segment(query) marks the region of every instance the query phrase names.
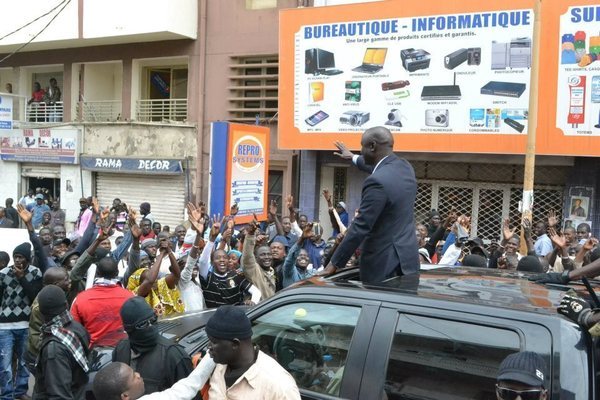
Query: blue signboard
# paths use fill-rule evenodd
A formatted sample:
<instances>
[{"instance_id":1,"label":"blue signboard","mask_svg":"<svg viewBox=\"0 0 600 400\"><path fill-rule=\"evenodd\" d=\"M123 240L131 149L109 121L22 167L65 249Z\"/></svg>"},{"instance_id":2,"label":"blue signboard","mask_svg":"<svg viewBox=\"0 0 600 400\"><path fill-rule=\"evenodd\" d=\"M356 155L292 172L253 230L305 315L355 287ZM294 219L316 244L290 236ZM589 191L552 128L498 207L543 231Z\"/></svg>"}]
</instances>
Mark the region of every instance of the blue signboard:
<instances>
[{"instance_id":1,"label":"blue signboard","mask_svg":"<svg viewBox=\"0 0 600 400\"><path fill-rule=\"evenodd\" d=\"M118 172L146 174L175 175L183 173L183 168L180 160L168 159L146 159L126 158L99 156L81 156L80 161L82 168L86 170L106 172Z\"/></svg>"}]
</instances>

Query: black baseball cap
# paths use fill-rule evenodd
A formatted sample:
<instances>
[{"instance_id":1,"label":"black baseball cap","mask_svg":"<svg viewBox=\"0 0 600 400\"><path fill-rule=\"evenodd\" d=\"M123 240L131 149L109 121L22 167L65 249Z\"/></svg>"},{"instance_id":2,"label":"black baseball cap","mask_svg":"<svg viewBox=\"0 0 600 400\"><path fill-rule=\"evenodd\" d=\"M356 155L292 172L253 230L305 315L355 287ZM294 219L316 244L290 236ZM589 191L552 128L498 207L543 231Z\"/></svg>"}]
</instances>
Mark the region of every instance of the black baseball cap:
<instances>
[{"instance_id":1,"label":"black baseball cap","mask_svg":"<svg viewBox=\"0 0 600 400\"><path fill-rule=\"evenodd\" d=\"M543 358L535 352L525 351L511 354L504 359L500 366L497 381L510 381L522 383L534 387L544 387L544 381L546 374L546 364Z\"/></svg>"},{"instance_id":2,"label":"black baseball cap","mask_svg":"<svg viewBox=\"0 0 600 400\"><path fill-rule=\"evenodd\" d=\"M65 244L66 246L70 246L72 241L67 238L62 238L64 239L57 238L59 239L55 239L53 243L53 246L58 246L62 244Z\"/></svg>"}]
</instances>

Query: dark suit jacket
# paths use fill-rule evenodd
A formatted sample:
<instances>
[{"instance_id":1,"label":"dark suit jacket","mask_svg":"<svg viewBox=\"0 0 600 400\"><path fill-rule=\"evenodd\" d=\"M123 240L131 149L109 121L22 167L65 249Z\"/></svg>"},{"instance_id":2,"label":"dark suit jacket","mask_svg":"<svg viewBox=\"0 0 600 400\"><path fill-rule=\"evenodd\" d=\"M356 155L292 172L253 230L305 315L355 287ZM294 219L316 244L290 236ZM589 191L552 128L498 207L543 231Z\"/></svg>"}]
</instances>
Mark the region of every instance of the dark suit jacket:
<instances>
[{"instance_id":1,"label":"dark suit jacket","mask_svg":"<svg viewBox=\"0 0 600 400\"><path fill-rule=\"evenodd\" d=\"M360 273L362 281L370 283L382 281L397 274L408 274L417 272L419 268L418 248L415 231L414 208L417 186L414 170L408 162L392 154L385 158L371 175L364 181L359 213L348 230L344 239L335 252L331 261L337 267L344 267L356 249L361 245ZM359 157L356 164L361 170L371 173L374 167L365 165L363 158Z\"/></svg>"}]
</instances>

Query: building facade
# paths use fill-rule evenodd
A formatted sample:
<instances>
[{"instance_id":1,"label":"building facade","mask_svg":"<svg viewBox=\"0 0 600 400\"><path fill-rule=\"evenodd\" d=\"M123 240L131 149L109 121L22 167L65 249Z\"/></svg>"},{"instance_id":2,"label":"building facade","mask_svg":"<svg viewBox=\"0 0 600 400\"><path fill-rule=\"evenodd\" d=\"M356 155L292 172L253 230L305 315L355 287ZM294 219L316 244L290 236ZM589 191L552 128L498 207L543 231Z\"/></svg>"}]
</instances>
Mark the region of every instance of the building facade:
<instances>
[{"instance_id":1,"label":"building facade","mask_svg":"<svg viewBox=\"0 0 600 400\"><path fill-rule=\"evenodd\" d=\"M0 162L0 197L20 198L31 188L47 188L54 199L60 197L68 221L76 221L79 197L97 195L102 205L110 205L115 197L136 208L143 201L149 201L159 222L171 225L181 222L186 202L208 198L210 130L211 121L226 120L272 126L271 191L276 200L292 189L292 152L276 150L278 67L277 8L262 8L260 3L231 0L179 0L166 4L158 1L98 2L84 0L60 2L46 17L0 40L0 92L13 103L12 136L28 139L10 139L11 134L5 132L7 149ZM6 31L16 30L37 15L53 7L36 1L9 1ZM49 83L54 78L61 94L54 102L46 101L56 89ZM36 81L46 94L46 100L35 99ZM34 42L11 54L38 32ZM280 7L295 7L297 1L281 2Z\"/></svg>"}]
</instances>

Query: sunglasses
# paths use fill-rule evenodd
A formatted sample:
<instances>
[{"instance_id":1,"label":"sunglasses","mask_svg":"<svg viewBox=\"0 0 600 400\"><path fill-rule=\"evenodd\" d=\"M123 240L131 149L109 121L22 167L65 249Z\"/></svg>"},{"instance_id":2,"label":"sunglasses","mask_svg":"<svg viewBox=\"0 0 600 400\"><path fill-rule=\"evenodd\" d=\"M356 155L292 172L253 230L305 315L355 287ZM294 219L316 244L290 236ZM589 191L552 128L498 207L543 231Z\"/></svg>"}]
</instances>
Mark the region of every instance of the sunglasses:
<instances>
[{"instance_id":1,"label":"sunglasses","mask_svg":"<svg viewBox=\"0 0 600 400\"><path fill-rule=\"evenodd\" d=\"M125 326L125 331L141 330L145 329L155 324L156 324L158 318L156 315L146 320L139 322L134 325L129 325Z\"/></svg>"},{"instance_id":2,"label":"sunglasses","mask_svg":"<svg viewBox=\"0 0 600 400\"><path fill-rule=\"evenodd\" d=\"M543 392L543 389L525 390L520 391L502 387L496 384L496 392L499 399L506 400L516 400L520 395L520 399L525 400L539 400Z\"/></svg>"}]
</instances>

